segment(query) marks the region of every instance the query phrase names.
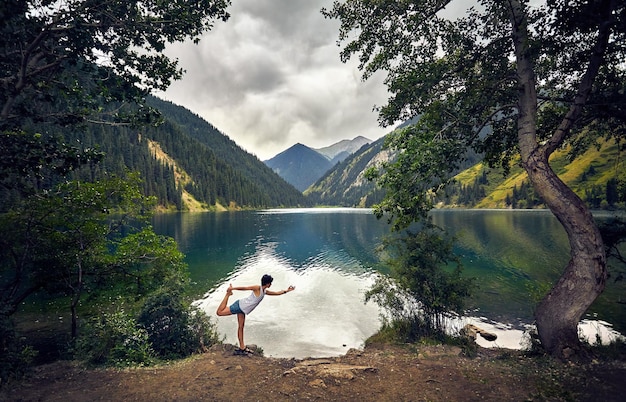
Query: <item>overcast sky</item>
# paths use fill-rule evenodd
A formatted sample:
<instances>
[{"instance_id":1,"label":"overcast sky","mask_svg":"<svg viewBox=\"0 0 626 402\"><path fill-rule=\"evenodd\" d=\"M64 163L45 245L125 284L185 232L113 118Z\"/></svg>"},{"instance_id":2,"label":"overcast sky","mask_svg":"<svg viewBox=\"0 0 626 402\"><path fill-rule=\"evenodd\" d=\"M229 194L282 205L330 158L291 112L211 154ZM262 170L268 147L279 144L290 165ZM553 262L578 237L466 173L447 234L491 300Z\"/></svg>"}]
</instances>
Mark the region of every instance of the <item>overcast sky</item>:
<instances>
[{"instance_id":1,"label":"overcast sky","mask_svg":"<svg viewBox=\"0 0 626 402\"><path fill-rule=\"evenodd\" d=\"M236 142L239 146L263 160L269 159L298 142L314 148L324 147L344 139L351 139L360 135L375 141L392 129L379 127L373 107L385 105L388 97L383 81L384 75L380 74L364 82L355 60L345 64L339 60L340 48L336 45L339 25L338 21L324 19L320 12L321 7L331 8L332 0L234 0L229 10L231 17L226 23L218 22L211 31L207 32L197 46L190 43L172 45L166 52L168 56L178 58L180 66L186 70L183 79L176 82L161 96L198 114Z\"/></svg>"}]
</instances>

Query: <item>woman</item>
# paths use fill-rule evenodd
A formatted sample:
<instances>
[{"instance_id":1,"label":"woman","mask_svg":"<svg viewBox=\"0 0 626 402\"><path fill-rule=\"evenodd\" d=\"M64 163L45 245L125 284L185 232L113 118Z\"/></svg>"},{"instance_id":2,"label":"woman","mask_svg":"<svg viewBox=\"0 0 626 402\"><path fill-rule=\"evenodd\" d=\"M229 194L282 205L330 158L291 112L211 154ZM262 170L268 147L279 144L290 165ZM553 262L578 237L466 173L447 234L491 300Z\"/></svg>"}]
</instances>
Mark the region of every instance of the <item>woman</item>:
<instances>
[{"instance_id":1,"label":"woman","mask_svg":"<svg viewBox=\"0 0 626 402\"><path fill-rule=\"evenodd\" d=\"M274 279L269 275L265 274L261 279L261 285L256 285L237 287L230 285L224 298L218 308L216 312L218 316L225 316L237 314L238 320L238 331L239 349L234 352L237 354L242 354L253 353L250 349L245 346L244 339L244 327L246 315L253 311L263 299L265 295L275 296L276 295L282 295L294 290L295 286L289 286L287 290L283 290L275 292L268 290ZM252 290L251 294L247 297L236 301L231 305L227 306L229 297L233 294L233 290L243 291L244 290Z\"/></svg>"}]
</instances>

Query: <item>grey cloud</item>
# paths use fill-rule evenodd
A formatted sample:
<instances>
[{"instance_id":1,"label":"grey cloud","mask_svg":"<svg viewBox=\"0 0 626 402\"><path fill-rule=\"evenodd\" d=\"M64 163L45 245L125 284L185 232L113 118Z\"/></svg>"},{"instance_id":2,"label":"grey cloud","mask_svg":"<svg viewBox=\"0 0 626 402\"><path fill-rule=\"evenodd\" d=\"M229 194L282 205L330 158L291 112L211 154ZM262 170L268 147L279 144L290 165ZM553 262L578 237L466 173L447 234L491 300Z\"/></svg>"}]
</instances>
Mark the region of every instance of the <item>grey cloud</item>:
<instances>
[{"instance_id":1,"label":"grey cloud","mask_svg":"<svg viewBox=\"0 0 626 402\"><path fill-rule=\"evenodd\" d=\"M314 147L322 147L360 134L374 140L390 130L379 127L371 107L386 102L387 93L380 77L364 83L354 61L344 65L339 59L340 48L336 46L338 23L323 18L319 9L331 6L332 0L242 0L233 2L230 21L217 25L203 37L199 45L181 44L169 47L166 54L177 58L187 73L182 80L173 84L162 96L197 113L217 127L245 149L255 154L261 159L267 159L298 142Z\"/></svg>"}]
</instances>

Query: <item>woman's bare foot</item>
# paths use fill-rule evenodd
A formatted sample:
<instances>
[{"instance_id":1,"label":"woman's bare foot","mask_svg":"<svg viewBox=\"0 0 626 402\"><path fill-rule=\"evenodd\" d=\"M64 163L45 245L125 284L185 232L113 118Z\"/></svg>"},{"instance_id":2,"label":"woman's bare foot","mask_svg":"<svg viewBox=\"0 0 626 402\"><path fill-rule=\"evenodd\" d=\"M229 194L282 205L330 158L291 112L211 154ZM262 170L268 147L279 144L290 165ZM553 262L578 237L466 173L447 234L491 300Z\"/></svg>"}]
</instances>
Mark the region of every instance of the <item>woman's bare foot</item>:
<instances>
[{"instance_id":1,"label":"woman's bare foot","mask_svg":"<svg viewBox=\"0 0 626 402\"><path fill-rule=\"evenodd\" d=\"M233 284L229 284L229 286L227 290L227 295L230 296L233 294L232 285Z\"/></svg>"}]
</instances>

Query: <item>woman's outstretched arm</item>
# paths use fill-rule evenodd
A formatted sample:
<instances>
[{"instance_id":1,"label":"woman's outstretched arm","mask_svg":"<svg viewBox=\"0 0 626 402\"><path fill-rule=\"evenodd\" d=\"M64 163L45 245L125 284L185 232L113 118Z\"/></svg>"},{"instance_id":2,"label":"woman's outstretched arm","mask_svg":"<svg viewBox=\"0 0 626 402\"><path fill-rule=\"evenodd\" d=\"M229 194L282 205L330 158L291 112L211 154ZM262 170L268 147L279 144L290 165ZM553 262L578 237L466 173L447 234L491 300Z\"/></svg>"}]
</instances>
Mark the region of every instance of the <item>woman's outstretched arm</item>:
<instances>
[{"instance_id":1,"label":"woman's outstretched arm","mask_svg":"<svg viewBox=\"0 0 626 402\"><path fill-rule=\"evenodd\" d=\"M291 285L286 289L288 290L274 291L266 290L265 294L266 293L268 295L273 295L271 296L278 295L282 295L292 291L295 290L295 286Z\"/></svg>"}]
</instances>

